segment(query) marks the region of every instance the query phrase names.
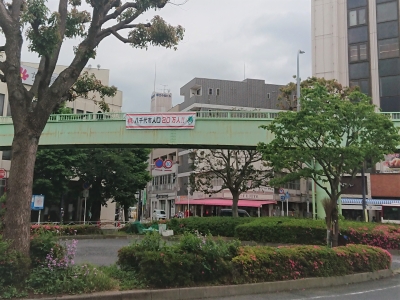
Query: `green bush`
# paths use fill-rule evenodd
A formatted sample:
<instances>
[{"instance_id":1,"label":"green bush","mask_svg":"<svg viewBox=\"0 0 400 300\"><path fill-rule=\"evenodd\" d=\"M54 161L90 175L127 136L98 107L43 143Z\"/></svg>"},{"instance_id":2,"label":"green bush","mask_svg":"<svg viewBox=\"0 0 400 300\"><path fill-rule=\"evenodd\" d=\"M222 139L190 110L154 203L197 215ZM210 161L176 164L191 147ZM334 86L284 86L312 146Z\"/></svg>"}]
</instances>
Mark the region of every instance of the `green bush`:
<instances>
[{"instance_id":1,"label":"green bush","mask_svg":"<svg viewBox=\"0 0 400 300\"><path fill-rule=\"evenodd\" d=\"M236 226L235 233L240 240L262 242L276 243L297 244L326 245L326 226L323 220L300 219L275 217L255 218L252 222ZM343 245L350 244L361 244L373 246L378 246L384 249L400 249L400 226L376 223L368 223L341 221L339 224L340 230L339 243Z\"/></svg>"},{"instance_id":2,"label":"green bush","mask_svg":"<svg viewBox=\"0 0 400 300\"><path fill-rule=\"evenodd\" d=\"M52 251L55 258L62 258L65 254L65 247L59 243L55 236L51 234L47 233L48 234L43 234L34 236L31 240L30 249L30 255L32 266L36 267L44 263L47 255Z\"/></svg>"},{"instance_id":3,"label":"green bush","mask_svg":"<svg viewBox=\"0 0 400 300\"><path fill-rule=\"evenodd\" d=\"M297 279L311 277L341 276L354 273L369 272L390 268L391 260L391 256L387 251L377 247L366 246L362 245L350 245L333 248L315 246L290 246L274 248L270 247L244 247L240 249L240 254L232 260L234 272L232 280L236 283L250 283L270 281L287 280Z\"/></svg>"},{"instance_id":4,"label":"green bush","mask_svg":"<svg viewBox=\"0 0 400 300\"><path fill-rule=\"evenodd\" d=\"M84 265L80 266L70 266L63 268L42 266L33 269L27 282L27 289L36 294L77 294L111 290L116 289L118 285L117 281L111 278L95 267L91 265Z\"/></svg>"},{"instance_id":5,"label":"green bush","mask_svg":"<svg viewBox=\"0 0 400 300\"><path fill-rule=\"evenodd\" d=\"M240 240L261 242L297 244L311 244L322 245L326 244L326 226L324 221L320 220L299 219L275 217L268 217L264 218L259 218L254 220L250 223L239 225L236 227L235 234Z\"/></svg>"},{"instance_id":6,"label":"green bush","mask_svg":"<svg viewBox=\"0 0 400 300\"><path fill-rule=\"evenodd\" d=\"M46 224L42 225L31 225L30 232L32 236L40 234L49 233L59 236L74 235L83 235L102 234L102 231L100 227L96 225L51 225Z\"/></svg>"},{"instance_id":7,"label":"green bush","mask_svg":"<svg viewBox=\"0 0 400 300\"><path fill-rule=\"evenodd\" d=\"M245 224L251 222L255 220L254 218L243 218L221 217L206 217L202 218L198 217L193 217L181 219L175 218L168 221L167 226L168 228L173 230L175 234L181 234L185 232L192 232L197 231L206 234L210 233L211 235L216 236L233 237L235 233L235 227L241 224Z\"/></svg>"},{"instance_id":8,"label":"green bush","mask_svg":"<svg viewBox=\"0 0 400 300\"><path fill-rule=\"evenodd\" d=\"M137 274L137 272L133 270L123 270L116 265L114 264L110 266L102 266L98 268L105 274L111 278L117 281L119 286L119 290L131 290L139 288L145 288L146 286Z\"/></svg>"},{"instance_id":9,"label":"green bush","mask_svg":"<svg viewBox=\"0 0 400 300\"><path fill-rule=\"evenodd\" d=\"M29 258L27 258L22 254L17 251L10 249L9 242L2 240L2 236L0 236L0 296L12 286L15 287L20 287L29 273L29 265L30 263Z\"/></svg>"},{"instance_id":10,"label":"green bush","mask_svg":"<svg viewBox=\"0 0 400 300\"><path fill-rule=\"evenodd\" d=\"M161 243L161 238L158 233L148 233L140 243L130 245L119 250L117 263L123 271L136 270L139 278L143 278L148 286L161 287L188 286L208 282L217 282L221 283L225 282L226 275L231 273L231 260L238 253L239 241L227 242L220 240L215 240L210 236L205 237L199 234L195 235L189 233L185 233L178 244L170 246Z\"/></svg>"}]
</instances>

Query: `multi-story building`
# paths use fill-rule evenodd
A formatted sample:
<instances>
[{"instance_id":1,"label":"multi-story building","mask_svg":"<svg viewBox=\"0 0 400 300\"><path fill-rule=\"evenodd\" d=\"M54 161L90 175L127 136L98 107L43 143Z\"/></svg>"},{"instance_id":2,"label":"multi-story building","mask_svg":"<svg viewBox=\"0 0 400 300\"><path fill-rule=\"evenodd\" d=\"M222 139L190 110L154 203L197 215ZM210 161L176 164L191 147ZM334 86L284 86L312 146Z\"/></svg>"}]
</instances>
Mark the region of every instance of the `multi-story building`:
<instances>
[{"instance_id":1,"label":"multi-story building","mask_svg":"<svg viewBox=\"0 0 400 300\"><path fill-rule=\"evenodd\" d=\"M362 92L372 97L372 102L384 112L400 112L400 60L399 41L400 23L399 19L400 11L399 0L312 0L312 56L313 64L312 68L313 76L337 80L344 86L359 86ZM372 174L366 174L365 180L367 204L370 217L375 216L379 221L383 211L382 205L400 205L400 193L391 187L397 186L400 177L400 169L392 166L392 160L395 155L391 155L385 162L377 164L376 168L371 170ZM361 214L362 181L360 176L342 198L344 214L354 218L357 214ZM385 175L378 173L391 173Z\"/></svg>"},{"instance_id":2,"label":"multi-story building","mask_svg":"<svg viewBox=\"0 0 400 300\"><path fill-rule=\"evenodd\" d=\"M80 114L84 114L96 113L101 111L100 107L92 99L93 93L87 98L78 98L72 102L67 102L66 105L72 109L73 113ZM23 62L21 72L25 74L22 78L24 84L28 87L33 83L34 77L37 71L38 64L34 63ZM0 116L10 116L11 114L10 106L8 100L7 84L0 82ZM111 112L121 112L122 102L122 92L117 90L117 94L113 97L106 97L105 101L109 106ZM95 75L97 79L101 80L102 84L109 85L109 70L88 67L82 70ZM0 151L0 168L3 168L9 173L11 162L11 151ZM104 212L102 217L114 220L114 209L106 209ZM4 192L4 188L6 185L7 178L0 179L0 197ZM67 66L56 66L54 73L54 77L67 67ZM68 206L79 214L79 202L75 207ZM111 201L109 207L115 207L115 203L111 204ZM95 100L101 100L98 96Z\"/></svg>"},{"instance_id":3,"label":"multi-story building","mask_svg":"<svg viewBox=\"0 0 400 300\"><path fill-rule=\"evenodd\" d=\"M400 111L400 67L399 34L400 25L399 18L400 11L399 0L312 0L312 20L313 76L329 79L336 79L345 86L359 86L362 91L372 97L373 103L386 112L393 112Z\"/></svg>"},{"instance_id":4,"label":"multi-story building","mask_svg":"<svg viewBox=\"0 0 400 300\"><path fill-rule=\"evenodd\" d=\"M194 78L182 87L180 91L181 96L184 96L184 101L178 106L177 111L253 110L264 111L280 109L278 98L282 85L266 84L264 80L252 79L246 79L242 81L235 81L200 78ZM228 190L224 190L219 193L211 195L191 191L189 180L190 174L193 172L191 151L187 149L179 149L178 153L178 159L179 163L177 175L176 188L178 209L183 210L187 209L187 200L197 203L206 202L207 206L201 204L195 205L190 205L190 209L193 214L198 216L209 215L212 211L216 212L218 210L212 208L208 205L210 200L215 199L223 202L232 199L232 196ZM274 204L279 198L278 189L275 190L268 187L263 187L256 190L246 192L241 195L240 200L259 201L266 203L258 212L256 207L249 209L252 215L280 215L282 211L280 203ZM287 184L286 190L291 194L289 209L293 212L300 214L307 211L307 186L305 181L299 181L294 185ZM215 178L214 187L222 186Z\"/></svg>"}]
</instances>

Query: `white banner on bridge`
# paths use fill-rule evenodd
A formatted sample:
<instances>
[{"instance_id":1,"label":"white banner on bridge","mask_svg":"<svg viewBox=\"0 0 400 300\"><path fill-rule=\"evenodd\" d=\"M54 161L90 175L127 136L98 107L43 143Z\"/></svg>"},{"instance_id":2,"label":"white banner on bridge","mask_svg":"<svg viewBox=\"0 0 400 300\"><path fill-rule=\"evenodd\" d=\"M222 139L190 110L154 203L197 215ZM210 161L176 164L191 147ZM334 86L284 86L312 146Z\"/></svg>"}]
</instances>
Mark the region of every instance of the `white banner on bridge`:
<instances>
[{"instance_id":1,"label":"white banner on bridge","mask_svg":"<svg viewBox=\"0 0 400 300\"><path fill-rule=\"evenodd\" d=\"M126 114L126 129L194 129L195 125L196 112L178 112L176 113L142 113Z\"/></svg>"}]
</instances>

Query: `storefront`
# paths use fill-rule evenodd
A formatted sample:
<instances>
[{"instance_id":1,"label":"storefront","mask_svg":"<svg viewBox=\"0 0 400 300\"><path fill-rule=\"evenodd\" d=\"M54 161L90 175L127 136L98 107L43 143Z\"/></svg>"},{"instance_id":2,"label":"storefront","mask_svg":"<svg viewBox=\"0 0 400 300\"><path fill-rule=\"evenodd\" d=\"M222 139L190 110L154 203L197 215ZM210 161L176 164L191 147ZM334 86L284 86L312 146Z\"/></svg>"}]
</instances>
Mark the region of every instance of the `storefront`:
<instances>
[{"instance_id":1,"label":"storefront","mask_svg":"<svg viewBox=\"0 0 400 300\"><path fill-rule=\"evenodd\" d=\"M368 217L371 222L375 216L375 221L381 222L385 217L383 213L385 208L392 206L400 205L400 199L372 199L368 198L366 201L366 208L368 212ZM342 213L344 217L348 220L362 220L362 199L358 198L341 198L342 208Z\"/></svg>"},{"instance_id":2,"label":"storefront","mask_svg":"<svg viewBox=\"0 0 400 300\"><path fill-rule=\"evenodd\" d=\"M180 199L175 202L178 211L186 212L189 206L190 215L202 217L211 216L218 216L221 209L226 208L232 208L232 200L226 199L211 198L201 199ZM246 210L250 215L255 217L268 216L272 215L273 206L277 202L273 200L238 200L238 208Z\"/></svg>"}]
</instances>

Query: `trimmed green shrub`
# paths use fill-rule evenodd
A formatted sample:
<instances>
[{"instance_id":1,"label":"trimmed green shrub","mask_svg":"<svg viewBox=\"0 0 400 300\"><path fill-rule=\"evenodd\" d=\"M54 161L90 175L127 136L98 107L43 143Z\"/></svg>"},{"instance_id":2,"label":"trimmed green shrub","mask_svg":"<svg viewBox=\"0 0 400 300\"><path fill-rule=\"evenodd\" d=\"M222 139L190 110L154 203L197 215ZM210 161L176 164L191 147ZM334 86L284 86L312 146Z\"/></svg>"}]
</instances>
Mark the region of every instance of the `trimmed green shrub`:
<instances>
[{"instance_id":1,"label":"trimmed green shrub","mask_svg":"<svg viewBox=\"0 0 400 300\"><path fill-rule=\"evenodd\" d=\"M265 218L258 218L249 223L237 225L235 229L235 235L241 240L268 243L303 244L320 245L326 245L326 226L323 220L300 219L276 217L267 217ZM384 249L400 249L400 226L376 223L368 223L340 221L339 225L340 231L339 244L343 245L350 244L361 244L373 246L378 246Z\"/></svg>"},{"instance_id":2,"label":"trimmed green shrub","mask_svg":"<svg viewBox=\"0 0 400 300\"><path fill-rule=\"evenodd\" d=\"M192 232L197 231L206 234L210 234L214 236L234 237L235 231L235 227L239 225L244 224L251 222L255 220L254 218L243 218L221 217L193 217L181 219L175 218L168 221L167 226L168 228L173 230L175 234L181 234L185 232Z\"/></svg>"},{"instance_id":3,"label":"trimmed green shrub","mask_svg":"<svg viewBox=\"0 0 400 300\"><path fill-rule=\"evenodd\" d=\"M366 246L362 245L350 245L333 248L315 246L290 246L274 248L270 247L244 247L240 249L240 254L232 260L234 272L232 280L236 283L249 283L284 280L290 280L311 277L343 276L343 275L381 270L390 268L391 260L391 256L387 251L377 247Z\"/></svg>"},{"instance_id":4,"label":"trimmed green shrub","mask_svg":"<svg viewBox=\"0 0 400 300\"><path fill-rule=\"evenodd\" d=\"M31 235L36 235L46 233L50 233L54 235L62 236L71 235L83 235L102 234L102 231L100 227L96 225L50 225L44 224L46 225L31 225L30 231Z\"/></svg>"},{"instance_id":5,"label":"trimmed green shrub","mask_svg":"<svg viewBox=\"0 0 400 300\"><path fill-rule=\"evenodd\" d=\"M205 237L199 234L195 235L189 233L185 233L178 244L170 246L161 243L161 239L158 233L148 233L140 243L130 245L119 250L117 263L123 271L137 271L138 277L143 279L149 286L160 287L188 286L207 282L224 283L227 274L231 274L231 259L238 254L239 241L227 242L220 240L214 240L211 236Z\"/></svg>"},{"instance_id":6,"label":"trimmed green shrub","mask_svg":"<svg viewBox=\"0 0 400 300\"><path fill-rule=\"evenodd\" d=\"M254 220L250 223L238 225L235 230L236 235L240 240L262 242L296 244L307 244L326 245L326 226L324 221L320 220L299 219L275 217L267 217L265 218L259 218Z\"/></svg>"}]
</instances>

